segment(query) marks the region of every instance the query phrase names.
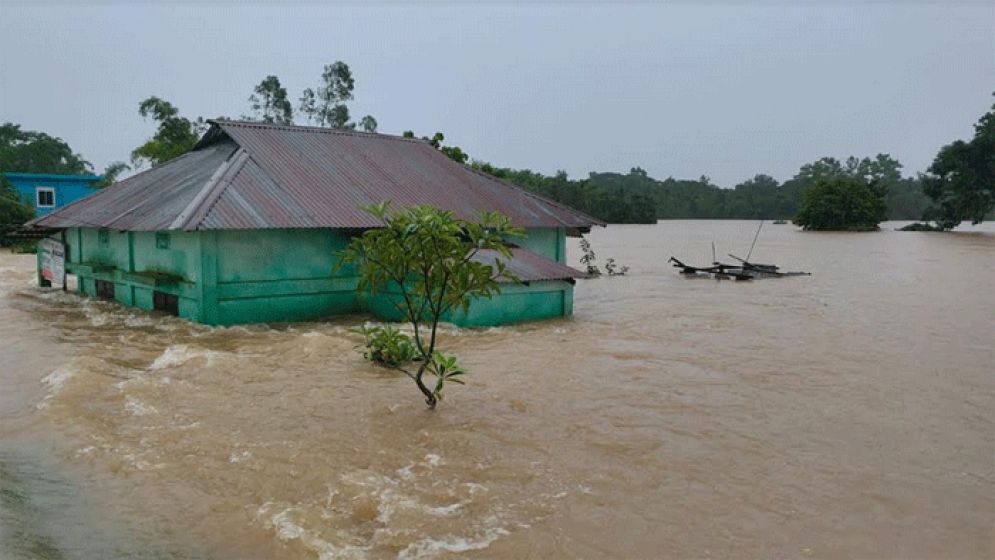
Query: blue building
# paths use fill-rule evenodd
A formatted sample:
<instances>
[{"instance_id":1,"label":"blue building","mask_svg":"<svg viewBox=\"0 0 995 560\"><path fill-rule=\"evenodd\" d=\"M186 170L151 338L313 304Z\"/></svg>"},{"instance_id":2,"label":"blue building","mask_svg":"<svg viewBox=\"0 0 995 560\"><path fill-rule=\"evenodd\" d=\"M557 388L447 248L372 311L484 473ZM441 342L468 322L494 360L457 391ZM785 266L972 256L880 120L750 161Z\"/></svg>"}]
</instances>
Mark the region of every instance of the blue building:
<instances>
[{"instance_id":1,"label":"blue building","mask_svg":"<svg viewBox=\"0 0 995 560\"><path fill-rule=\"evenodd\" d=\"M35 208L36 216L42 216L56 209L76 201L94 193L97 189L91 186L94 182L101 180L102 176L94 175L66 175L12 172L3 173L19 192L24 200Z\"/></svg>"}]
</instances>

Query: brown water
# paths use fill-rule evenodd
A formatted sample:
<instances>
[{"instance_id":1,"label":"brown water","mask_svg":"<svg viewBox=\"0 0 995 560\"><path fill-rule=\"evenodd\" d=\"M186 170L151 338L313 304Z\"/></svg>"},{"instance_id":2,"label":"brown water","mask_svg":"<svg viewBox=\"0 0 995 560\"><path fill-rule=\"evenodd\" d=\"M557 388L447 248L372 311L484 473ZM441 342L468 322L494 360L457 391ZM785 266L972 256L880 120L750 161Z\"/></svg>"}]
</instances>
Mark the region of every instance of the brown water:
<instances>
[{"instance_id":1,"label":"brown water","mask_svg":"<svg viewBox=\"0 0 995 560\"><path fill-rule=\"evenodd\" d=\"M990 224L953 234L883 232L856 234L804 233L791 226L765 226L753 259L814 272L813 276L741 283L682 278L665 261L671 255L702 265L710 261L712 240L720 254L747 252L756 222L665 222L655 226L613 226L590 235L595 251L632 267L629 276L579 282L573 319L481 330L447 329L442 345L460 356L473 372L467 387L452 387L436 412L427 411L411 381L365 364L355 348L361 339L348 331L364 318L287 326L214 329L32 286L34 258L0 254L0 467L15 498L0 501L0 556L19 558L659 558L995 558L995 228Z\"/></svg>"}]
</instances>

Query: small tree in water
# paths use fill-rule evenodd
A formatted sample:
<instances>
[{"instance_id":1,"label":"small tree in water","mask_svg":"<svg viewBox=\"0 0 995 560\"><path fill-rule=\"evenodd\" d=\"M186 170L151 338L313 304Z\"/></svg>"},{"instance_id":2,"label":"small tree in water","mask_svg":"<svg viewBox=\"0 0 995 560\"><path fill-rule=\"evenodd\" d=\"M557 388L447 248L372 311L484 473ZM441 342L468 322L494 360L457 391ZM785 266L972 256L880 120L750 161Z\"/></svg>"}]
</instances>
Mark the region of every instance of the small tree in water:
<instances>
[{"instance_id":1,"label":"small tree in water","mask_svg":"<svg viewBox=\"0 0 995 560\"><path fill-rule=\"evenodd\" d=\"M392 213L389 201L363 209L384 222L384 228L371 229L354 238L340 256L340 265L355 263L360 278L358 290L373 295L382 292L392 297L399 312L413 326L413 339L389 327L364 329L368 350L364 355L372 361L401 371L412 378L424 396L429 407L434 409L440 399L446 381L463 384L459 376L466 374L453 356L447 356L437 350L438 323L452 311L468 311L473 299L500 293L498 278L518 279L505 268L505 261L495 257L493 266L474 259L482 251L492 251L507 260L512 256L505 239L524 236L524 230L512 227L508 218L496 212L482 212L477 222L458 219L451 212L424 205ZM401 362L409 358L418 365L416 372L408 371ZM431 388L423 379L427 372L436 378ZM413 352L406 350L406 346L413 346Z\"/></svg>"}]
</instances>

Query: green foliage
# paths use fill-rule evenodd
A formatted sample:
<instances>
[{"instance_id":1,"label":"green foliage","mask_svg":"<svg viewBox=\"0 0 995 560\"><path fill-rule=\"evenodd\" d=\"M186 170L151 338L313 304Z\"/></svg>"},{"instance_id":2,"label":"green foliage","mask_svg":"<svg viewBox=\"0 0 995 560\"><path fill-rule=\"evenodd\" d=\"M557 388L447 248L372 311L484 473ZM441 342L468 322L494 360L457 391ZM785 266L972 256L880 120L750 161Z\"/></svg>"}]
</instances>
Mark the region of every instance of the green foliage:
<instances>
[{"instance_id":1,"label":"green foliage","mask_svg":"<svg viewBox=\"0 0 995 560\"><path fill-rule=\"evenodd\" d=\"M311 88L305 88L299 100L299 113L305 115L307 120L307 124L311 125L315 121L317 120L317 99L315 91Z\"/></svg>"},{"instance_id":2,"label":"green foliage","mask_svg":"<svg viewBox=\"0 0 995 560\"><path fill-rule=\"evenodd\" d=\"M474 161L471 166L490 175L612 223L655 223L657 219L657 204L651 197L656 188L655 181L647 177L642 169L634 168L629 177L637 186L627 180L624 184L609 180L602 180L605 176L626 177L616 174L592 174L588 180L570 180L565 171L559 171L552 177L528 170L516 170L508 168L497 168L486 162Z\"/></svg>"},{"instance_id":3,"label":"green foliage","mask_svg":"<svg viewBox=\"0 0 995 560\"><path fill-rule=\"evenodd\" d=\"M115 183L120 175L122 173L131 169L126 163L118 161L111 163L107 166L102 174L102 179L94 183L92 187L99 188L104 188Z\"/></svg>"},{"instance_id":4,"label":"green foliage","mask_svg":"<svg viewBox=\"0 0 995 560\"><path fill-rule=\"evenodd\" d=\"M593 250L589 242L586 238L582 238L580 242L580 247L583 254L579 261L586 266L586 274L593 276L598 276L602 274L596 263L596 254Z\"/></svg>"},{"instance_id":5,"label":"green foliage","mask_svg":"<svg viewBox=\"0 0 995 560\"><path fill-rule=\"evenodd\" d=\"M353 99L353 91L356 83L347 64L341 61L336 62L325 66L321 77L323 85L316 91L316 98L315 119L319 126L325 126L333 128L354 128L355 124L349 122L349 111L345 102Z\"/></svg>"},{"instance_id":6,"label":"green foliage","mask_svg":"<svg viewBox=\"0 0 995 560\"><path fill-rule=\"evenodd\" d=\"M969 141L958 140L942 148L929 168L924 181L924 191L939 206L922 217L935 220L941 229L948 230L954 228L964 220L969 220L974 224L980 223L995 210L995 104L992 110L983 115L975 125L975 136Z\"/></svg>"},{"instance_id":7,"label":"green foliage","mask_svg":"<svg viewBox=\"0 0 995 560\"><path fill-rule=\"evenodd\" d=\"M796 215L801 206L804 193L819 180L837 177L852 177L867 182L874 181L887 190L886 201L889 219L918 218L931 203L922 191L918 179L902 178L900 174L901 164L886 154L880 154L874 158L849 158L844 162L829 157L804 165L795 176L782 184L768 175L760 174L729 189L719 187L703 176L695 180L674 179L656 180L640 167L632 168L628 174L614 173L591 173L587 179L571 181L563 171L550 176L528 170L498 168L488 163L477 161L470 163L474 168L612 223L654 223L658 219L783 219Z\"/></svg>"},{"instance_id":8,"label":"green foliage","mask_svg":"<svg viewBox=\"0 0 995 560\"><path fill-rule=\"evenodd\" d=\"M268 123L293 124L293 109L289 99L286 88L282 86L277 76L269 75L260 82L254 89L254 93L249 97L255 120Z\"/></svg>"},{"instance_id":9,"label":"green foliage","mask_svg":"<svg viewBox=\"0 0 995 560\"><path fill-rule=\"evenodd\" d=\"M37 242L33 241L28 241L26 242L17 242L11 245L11 251L16 254L37 254Z\"/></svg>"},{"instance_id":10,"label":"green foliage","mask_svg":"<svg viewBox=\"0 0 995 560\"><path fill-rule=\"evenodd\" d=\"M437 380L433 392L437 398L441 400L445 382L450 382L465 385L464 380L457 378L468 373L457 362L456 356L447 356L437 351L433 353L433 358L430 363L430 367Z\"/></svg>"},{"instance_id":11,"label":"green foliage","mask_svg":"<svg viewBox=\"0 0 995 560\"><path fill-rule=\"evenodd\" d=\"M350 120L350 113L347 103L354 98L355 80L349 67L345 62L337 61L332 64L325 65L321 77L321 84L317 89L306 88L299 99L298 112L305 116L308 125L313 124L317 126L353 130L358 125ZM365 115L358 124L365 132L376 132L378 124L375 118L370 115Z\"/></svg>"},{"instance_id":12,"label":"green foliage","mask_svg":"<svg viewBox=\"0 0 995 560\"><path fill-rule=\"evenodd\" d=\"M141 102L139 106L139 114L145 118L150 118L158 124L157 129L153 137L134 150L131 155L132 161L137 169L146 164L158 165L182 155L192 149L206 125L202 118L192 121L179 115L179 110L166 100L153 96Z\"/></svg>"},{"instance_id":13,"label":"green foliage","mask_svg":"<svg viewBox=\"0 0 995 560\"><path fill-rule=\"evenodd\" d=\"M615 262L614 258L608 258L605 263L605 270L609 276L620 276L624 275L628 272L629 268L628 266L620 266Z\"/></svg>"},{"instance_id":14,"label":"green foliage","mask_svg":"<svg viewBox=\"0 0 995 560\"><path fill-rule=\"evenodd\" d=\"M374 117L370 115L366 115L360 120L359 125L365 132L372 133L376 133L378 124Z\"/></svg>"},{"instance_id":15,"label":"green foliage","mask_svg":"<svg viewBox=\"0 0 995 560\"><path fill-rule=\"evenodd\" d=\"M803 206L794 220L795 224L800 225L807 230L858 231L876 230L880 221L886 219L886 209L884 201L884 194L881 190L858 179L849 177L836 177L834 178L820 178L813 187L805 192Z\"/></svg>"},{"instance_id":16,"label":"green foliage","mask_svg":"<svg viewBox=\"0 0 995 560\"><path fill-rule=\"evenodd\" d=\"M18 192L4 175L0 174L0 246L6 246L11 244L12 240L7 237L9 233L34 217L34 208L20 199Z\"/></svg>"},{"instance_id":17,"label":"green foliage","mask_svg":"<svg viewBox=\"0 0 995 560\"><path fill-rule=\"evenodd\" d=\"M459 163L464 164L468 161L469 157L467 153L463 152L461 148L457 146L445 146L441 144L445 139L443 132L437 132L431 137L423 136L422 139L428 141L431 145L451 159ZM415 138L414 131L403 131L402 136L406 138Z\"/></svg>"},{"instance_id":18,"label":"green foliage","mask_svg":"<svg viewBox=\"0 0 995 560\"><path fill-rule=\"evenodd\" d=\"M602 273L596 263L597 257L589 241L585 238L581 238L580 243L580 247L583 254L580 259L580 262L585 265L587 274L591 276L600 276ZM629 270L629 266L621 266L616 263L614 258L608 258L605 263L605 272L610 276L621 276L626 274Z\"/></svg>"},{"instance_id":19,"label":"green foliage","mask_svg":"<svg viewBox=\"0 0 995 560\"><path fill-rule=\"evenodd\" d=\"M365 359L385 367L397 368L411 362L415 359L416 349L412 338L393 327L388 325L382 327L378 326L370 327L364 326L359 328L358 332L364 336L366 349L363 355Z\"/></svg>"},{"instance_id":20,"label":"green foliage","mask_svg":"<svg viewBox=\"0 0 995 560\"><path fill-rule=\"evenodd\" d=\"M382 221L385 227L371 229L352 239L347 248L339 254L339 266L356 265L359 276L358 290L372 294L383 292L396 296L397 309L412 326L415 358L421 363L415 373L398 368L414 380L430 408L434 408L440 398L446 380L465 373L453 359L440 354L436 348L438 323L449 313L460 310L467 312L474 299L500 293L499 278L518 279L506 269L505 262L512 257L506 239L524 235L524 231L511 226L509 218L493 212L482 212L476 222L456 218L453 213L428 206L420 206L392 212L388 201L364 209ZM498 256L491 265L473 259L481 251L495 252ZM427 372L436 376L434 389L425 385L422 376ZM401 345L401 337L390 335L391 344Z\"/></svg>"},{"instance_id":21,"label":"green foliage","mask_svg":"<svg viewBox=\"0 0 995 560\"><path fill-rule=\"evenodd\" d=\"M42 132L21 130L19 125L8 122L0 125L0 171L61 174L92 174L92 165L79 154L73 153L72 149L62 140Z\"/></svg>"}]
</instances>

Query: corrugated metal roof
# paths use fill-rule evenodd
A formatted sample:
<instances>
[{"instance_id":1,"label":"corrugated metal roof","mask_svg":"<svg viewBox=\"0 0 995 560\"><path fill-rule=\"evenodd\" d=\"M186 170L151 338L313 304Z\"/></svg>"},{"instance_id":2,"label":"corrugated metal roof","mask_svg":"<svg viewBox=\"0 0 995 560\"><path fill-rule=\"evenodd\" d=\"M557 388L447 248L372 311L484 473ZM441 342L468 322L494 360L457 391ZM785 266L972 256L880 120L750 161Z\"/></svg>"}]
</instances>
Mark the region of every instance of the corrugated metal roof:
<instances>
[{"instance_id":1,"label":"corrugated metal roof","mask_svg":"<svg viewBox=\"0 0 995 560\"><path fill-rule=\"evenodd\" d=\"M189 204L215 172L239 147L228 140L185 154L162 165L132 176L89 196L32 221L29 225L57 228L74 227L95 227L137 231L151 231L168 229L173 222Z\"/></svg>"},{"instance_id":2,"label":"corrugated metal roof","mask_svg":"<svg viewBox=\"0 0 995 560\"><path fill-rule=\"evenodd\" d=\"M396 207L426 204L454 211L460 218L473 219L478 211L499 211L521 227L557 227L584 228L604 223L592 217L452 161L426 141L384 135L320 128L213 120L212 127L190 153L121 182L97 194L31 222L44 227L94 226L126 230L186 229L345 228L379 227L380 222L359 207L391 199Z\"/></svg>"},{"instance_id":3,"label":"corrugated metal roof","mask_svg":"<svg viewBox=\"0 0 995 560\"><path fill-rule=\"evenodd\" d=\"M544 257L520 247L511 247L512 257L510 261L495 250L481 250L472 259L478 262L495 266L495 261L500 260L505 262L506 270L512 273L523 282L550 280L559 280L579 278L587 278L588 275L559 262ZM507 278L498 282L508 282Z\"/></svg>"}]
</instances>

